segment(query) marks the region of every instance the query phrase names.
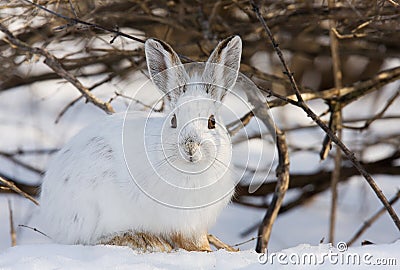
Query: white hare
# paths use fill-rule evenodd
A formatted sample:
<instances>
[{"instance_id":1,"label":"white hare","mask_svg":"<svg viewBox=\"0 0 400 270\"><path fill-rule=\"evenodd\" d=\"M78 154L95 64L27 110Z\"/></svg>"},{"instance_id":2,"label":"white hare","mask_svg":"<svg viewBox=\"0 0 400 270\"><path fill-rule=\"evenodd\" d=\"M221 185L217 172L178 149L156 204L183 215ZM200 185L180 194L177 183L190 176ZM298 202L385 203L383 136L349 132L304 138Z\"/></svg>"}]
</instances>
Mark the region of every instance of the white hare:
<instances>
[{"instance_id":1,"label":"white hare","mask_svg":"<svg viewBox=\"0 0 400 270\"><path fill-rule=\"evenodd\" d=\"M145 44L147 62L152 81L163 92L166 109L164 113L152 113L139 112L107 116L104 121L85 128L60 150L50 162L42 186L40 201L41 206L39 218L42 225L37 227L57 242L68 244L93 244L106 243L131 246L135 248L147 250L169 250L180 248L191 250L211 250L207 238L207 231L214 223L221 210L230 202L235 186L230 163L231 145L229 135L219 115L219 109L226 92L234 86L238 75L241 53L241 40L237 35L220 42L205 64L196 63L187 68L181 63L178 56L167 43L154 39L148 39Z\"/></svg>"}]
</instances>

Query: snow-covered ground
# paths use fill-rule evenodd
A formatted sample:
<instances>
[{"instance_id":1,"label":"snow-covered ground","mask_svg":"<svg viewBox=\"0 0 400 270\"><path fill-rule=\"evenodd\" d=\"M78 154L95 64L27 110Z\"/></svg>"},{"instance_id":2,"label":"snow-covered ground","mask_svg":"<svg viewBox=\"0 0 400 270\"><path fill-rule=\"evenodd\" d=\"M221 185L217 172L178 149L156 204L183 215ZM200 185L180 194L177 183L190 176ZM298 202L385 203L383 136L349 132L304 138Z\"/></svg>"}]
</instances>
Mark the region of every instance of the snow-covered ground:
<instances>
[{"instance_id":1,"label":"snow-covered ground","mask_svg":"<svg viewBox=\"0 0 400 270\"><path fill-rule=\"evenodd\" d=\"M322 244L315 246L304 244L275 253L258 254L250 250L234 253L221 250L212 253L200 252L188 252L182 250L170 253L155 253L139 254L126 247L106 246L82 246L50 245L24 245L11 248L0 255L0 269L28 270L33 269L47 270L54 269L80 269L84 270L93 269L139 269L143 270L152 269L246 269L284 269L288 268L303 269L347 269L356 267L358 269L398 269L400 261L400 241L395 243L376 246L367 246L348 249L344 246L333 247L328 244Z\"/></svg>"},{"instance_id":2,"label":"snow-covered ground","mask_svg":"<svg viewBox=\"0 0 400 270\"><path fill-rule=\"evenodd\" d=\"M66 246L49 243L48 239L33 231L22 227L16 227L18 246L10 248L8 201L10 201L15 224L28 224L30 219L36 208L31 202L16 195L0 195L0 269L244 269L280 269L302 257L306 253L316 254L316 267L333 268L352 267L354 264L341 261L335 262L335 258L341 259L348 255L360 260L360 266L366 269L376 269L371 264L395 263L400 266L400 249L399 234L392 221L386 213L366 231L354 247L350 247L347 251L340 251L327 244L330 197L329 190L317 196L312 202L280 216L274 225L269 248L269 261L264 264L260 264L258 255L253 252L255 240L240 246L241 252L233 253L222 251L204 253L180 251L169 253L137 254L128 248L107 246ZM68 111L58 124L53 123L58 114L67 103L78 96L76 90L64 83L53 81L34 85L28 89L24 87L0 93L0 151L8 151L50 148L59 148L82 127L103 117L103 113L92 105L79 102ZM363 179L357 176L339 186L339 200L336 230L336 243L348 241L363 222L380 208L381 204ZM230 205L223 212L211 232L225 242L232 245L249 239L255 236L256 232L240 237L241 232L260 222L264 214L264 210L252 209L237 205ZM326 162L319 163L317 154L293 154L291 158L291 172L307 172L332 165ZM40 179L39 175L20 168L5 158L0 157L0 172L30 183L37 183ZM317 130L296 133L296 138L289 137L290 143L320 147L322 133ZM306 117L296 109L287 109L275 117L280 122L293 126L310 123ZM400 185L395 177L377 175L375 178L387 197L393 196ZM94 91L96 95L105 99L116 90L126 89L122 82L115 82ZM48 160L47 156L28 155L20 158L44 170ZM374 160L391 149L368 149L363 156L369 160ZM372 127L379 132L384 124L384 132L398 130L398 126L389 124L385 121ZM367 135L356 133L345 133L345 139L356 143ZM127 100L118 99L113 105L119 112L126 107ZM359 116L360 110L356 107L346 109L346 116ZM131 90L141 83L135 83L136 78L132 77L128 82L124 82ZM398 100L387 113L399 113L400 103ZM360 248L360 242L365 239L377 244ZM322 113L325 105L316 103L313 108ZM300 268L310 268L310 263L300 264ZM400 213L400 206L395 204L395 210ZM324 265L320 263L324 257ZM381 269L388 269L387 265Z\"/></svg>"}]
</instances>

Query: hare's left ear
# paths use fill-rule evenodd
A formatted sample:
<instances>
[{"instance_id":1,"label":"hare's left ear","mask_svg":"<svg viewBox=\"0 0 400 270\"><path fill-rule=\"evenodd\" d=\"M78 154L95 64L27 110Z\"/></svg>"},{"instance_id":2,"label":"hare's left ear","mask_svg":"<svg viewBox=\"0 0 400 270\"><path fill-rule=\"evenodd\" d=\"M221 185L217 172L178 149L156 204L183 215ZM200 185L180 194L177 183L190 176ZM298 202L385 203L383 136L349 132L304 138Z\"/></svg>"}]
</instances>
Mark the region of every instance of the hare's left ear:
<instances>
[{"instance_id":1,"label":"hare's left ear","mask_svg":"<svg viewBox=\"0 0 400 270\"><path fill-rule=\"evenodd\" d=\"M214 50L206 63L205 70L203 74L206 83L210 83L211 85L208 90L213 98L217 100L222 100L228 90L232 88L236 82L240 66L240 62L242 49L242 42L240 36L232 36L220 42Z\"/></svg>"},{"instance_id":2,"label":"hare's left ear","mask_svg":"<svg viewBox=\"0 0 400 270\"><path fill-rule=\"evenodd\" d=\"M187 73L178 56L171 47L169 44L157 39L148 39L145 43L145 51L148 68L152 81L165 95L164 101L169 108L173 109L178 98L182 93L183 86L187 83L188 77Z\"/></svg>"}]
</instances>

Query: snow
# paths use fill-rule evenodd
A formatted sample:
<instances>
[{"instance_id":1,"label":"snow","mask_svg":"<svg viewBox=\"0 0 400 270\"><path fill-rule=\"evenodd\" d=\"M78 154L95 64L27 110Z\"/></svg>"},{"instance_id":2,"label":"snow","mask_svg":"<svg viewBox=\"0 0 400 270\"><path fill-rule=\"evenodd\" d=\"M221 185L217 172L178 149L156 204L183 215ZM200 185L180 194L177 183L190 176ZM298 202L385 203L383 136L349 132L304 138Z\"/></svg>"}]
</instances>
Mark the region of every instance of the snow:
<instances>
[{"instance_id":1,"label":"snow","mask_svg":"<svg viewBox=\"0 0 400 270\"><path fill-rule=\"evenodd\" d=\"M239 269L250 266L259 266L256 252L247 251L237 254L221 251L211 253L179 251L170 253L156 253L138 254L126 247L104 246L94 246L96 247L82 246L44 245L39 245L31 246L27 245L12 248L0 256L0 269L13 269L18 270L39 269L43 270L50 269L144 269Z\"/></svg>"},{"instance_id":2,"label":"snow","mask_svg":"<svg viewBox=\"0 0 400 270\"><path fill-rule=\"evenodd\" d=\"M31 245L17 246L9 249L0 255L0 269L26 270L35 269L47 270L54 269L136 269L144 270L153 269L282 269L288 266L296 266L296 269L309 269L310 265L314 269L337 269L358 267L356 269L374 269L381 264L382 269L397 268L400 262L400 240L396 243L376 246L367 246L347 249L341 245L335 248L328 244L322 244L315 246L304 244L276 253L258 254L249 250L234 253L221 250L209 253L205 252L190 252L182 250L169 253L151 253L139 254L126 247L106 246L100 246L44 245Z\"/></svg>"}]
</instances>

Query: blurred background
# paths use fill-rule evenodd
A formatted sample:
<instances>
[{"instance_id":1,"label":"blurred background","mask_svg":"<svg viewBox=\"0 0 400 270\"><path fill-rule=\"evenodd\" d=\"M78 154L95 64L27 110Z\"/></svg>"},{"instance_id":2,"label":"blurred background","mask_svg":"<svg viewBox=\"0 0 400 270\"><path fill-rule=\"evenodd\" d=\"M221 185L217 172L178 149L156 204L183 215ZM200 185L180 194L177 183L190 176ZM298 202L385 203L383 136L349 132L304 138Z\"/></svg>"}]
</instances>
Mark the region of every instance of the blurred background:
<instances>
[{"instance_id":1,"label":"blurred background","mask_svg":"<svg viewBox=\"0 0 400 270\"><path fill-rule=\"evenodd\" d=\"M324 143L325 134L302 110L271 95L269 91L294 99L292 87L249 1L137 1L43 0L34 2L55 12L57 16L27 1L0 1L0 23L25 45L17 47L4 32L0 32L0 176L15 183L20 189L36 197L48 161L55 152L83 127L102 118L110 108L121 113L131 104L138 110L146 110L160 97L153 86L146 95L134 95L148 79L142 41L150 37L162 39L171 45L183 60L205 61L218 42L231 35L239 35L243 41L241 72L251 79L265 96L276 125L286 133L290 160L290 185L271 235L270 249L277 250L303 243L313 244L344 241L359 245L365 240L374 243L388 243L399 239L399 233L389 215L383 212L360 237L353 237L358 229L382 207L375 194L346 158ZM308 105L337 133L370 173L388 198L398 198L400 167L400 4L394 0L293 1L257 1L261 13L276 39ZM244 171L232 204L223 212L212 233L231 245L257 237L257 229L269 204L276 185L275 168L275 148L271 136L256 129L254 118L242 131L233 136L235 166ZM14 244L10 232L11 223L15 228L16 244L42 240L35 231L17 225L28 223L37 206L2 185L0 191L0 251ZM106 109L90 102L70 83L44 63L44 57L35 52L34 47L41 48L57 58L66 72L78 81L104 104L110 105ZM254 193L249 193L248 184L255 174L268 180ZM332 181L338 180L335 216L332 213ZM244 151L253 159L262 161L258 165L242 158ZM256 247L254 239L239 248L247 249ZM238 115L244 116L249 112L238 110ZM399 205L393 207L400 213Z\"/></svg>"}]
</instances>

